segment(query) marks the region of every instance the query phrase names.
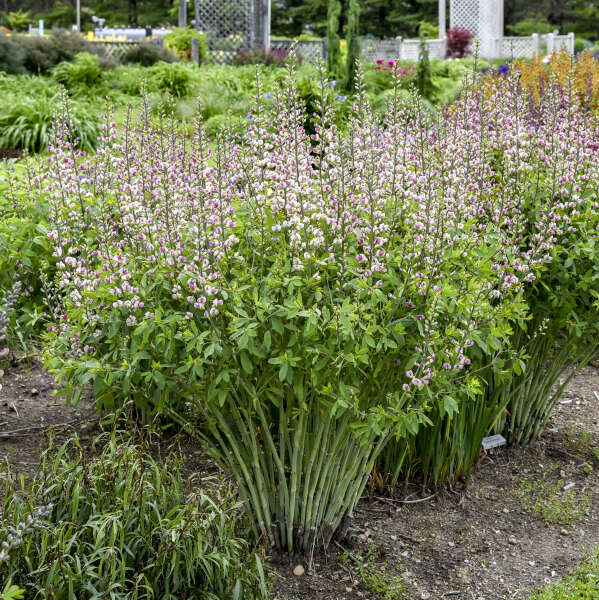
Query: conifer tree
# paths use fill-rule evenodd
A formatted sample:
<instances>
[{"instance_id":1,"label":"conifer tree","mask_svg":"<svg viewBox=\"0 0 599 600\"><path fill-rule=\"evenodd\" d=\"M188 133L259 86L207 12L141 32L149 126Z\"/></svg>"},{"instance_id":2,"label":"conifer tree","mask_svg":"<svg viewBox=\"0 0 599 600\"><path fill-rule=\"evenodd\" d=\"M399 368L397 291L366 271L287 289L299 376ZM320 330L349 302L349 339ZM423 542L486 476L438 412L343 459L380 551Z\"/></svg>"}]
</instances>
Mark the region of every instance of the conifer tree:
<instances>
[{"instance_id":1,"label":"conifer tree","mask_svg":"<svg viewBox=\"0 0 599 600\"><path fill-rule=\"evenodd\" d=\"M340 39L338 34L339 26L339 19L341 12L341 4L339 0L328 0L327 27L327 67L329 74L337 80L340 74L341 59L340 48Z\"/></svg>"},{"instance_id":2,"label":"conifer tree","mask_svg":"<svg viewBox=\"0 0 599 600\"><path fill-rule=\"evenodd\" d=\"M359 20L360 8L358 0L349 0L347 19L347 28L346 32L347 46L346 76L345 81L345 87L349 90L354 90L356 81L357 64L360 54L359 29Z\"/></svg>"}]
</instances>

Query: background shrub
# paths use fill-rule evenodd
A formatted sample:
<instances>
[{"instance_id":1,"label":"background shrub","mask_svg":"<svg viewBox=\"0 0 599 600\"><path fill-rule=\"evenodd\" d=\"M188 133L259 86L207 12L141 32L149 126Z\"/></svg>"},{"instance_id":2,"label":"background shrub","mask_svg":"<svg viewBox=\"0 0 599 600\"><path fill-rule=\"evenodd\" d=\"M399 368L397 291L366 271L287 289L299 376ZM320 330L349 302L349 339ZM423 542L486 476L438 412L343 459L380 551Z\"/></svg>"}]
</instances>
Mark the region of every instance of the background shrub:
<instances>
[{"instance_id":1,"label":"background shrub","mask_svg":"<svg viewBox=\"0 0 599 600\"><path fill-rule=\"evenodd\" d=\"M41 38L37 36L20 36L18 39L25 49L26 53L24 64L25 68L31 73L35 74L48 72L54 66L64 61L72 61L78 53L85 52L93 52L94 46L79 35L65 31L59 32L54 32L48 37Z\"/></svg>"},{"instance_id":2,"label":"background shrub","mask_svg":"<svg viewBox=\"0 0 599 600\"><path fill-rule=\"evenodd\" d=\"M10 74L18 74L26 72L33 74L43 74L59 63L65 61L70 61L79 53L92 51L94 47L79 35L67 32L55 32L46 37L16 35L9 37L0 33L0 70Z\"/></svg>"},{"instance_id":3,"label":"background shrub","mask_svg":"<svg viewBox=\"0 0 599 600\"><path fill-rule=\"evenodd\" d=\"M18 43L14 37L10 37L0 32L0 71L10 74L17 74L25 72L24 62L26 55L24 48Z\"/></svg>"},{"instance_id":4,"label":"background shrub","mask_svg":"<svg viewBox=\"0 0 599 600\"><path fill-rule=\"evenodd\" d=\"M248 123L248 120L238 116L223 114L218 114L209 118L204 125L206 132L210 137L215 138L216 135L223 132L228 129L232 130L233 132L241 134L245 129Z\"/></svg>"},{"instance_id":5,"label":"background shrub","mask_svg":"<svg viewBox=\"0 0 599 600\"><path fill-rule=\"evenodd\" d=\"M283 48L275 48L268 50L263 46L246 50L238 50L233 59L233 65L250 65L263 64L269 66L283 66L290 55L290 50ZM299 64L303 61L303 57L297 53L295 55Z\"/></svg>"},{"instance_id":6,"label":"background shrub","mask_svg":"<svg viewBox=\"0 0 599 600\"><path fill-rule=\"evenodd\" d=\"M177 62L168 63L160 61L150 67L132 66L118 68L115 72L115 85L128 95L139 96L144 88L148 93L157 92L164 92L176 97L181 98L190 94L194 85L198 81L199 75L198 69L193 65Z\"/></svg>"},{"instance_id":7,"label":"background shrub","mask_svg":"<svg viewBox=\"0 0 599 600\"><path fill-rule=\"evenodd\" d=\"M474 38L474 34L465 28L459 27L449 28L447 32L447 57L452 58L464 58L470 51L470 45Z\"/></svg>"},{"instance_id":8,"label":"background shrub","mask_svg":"<svg viewBox=\"0 0 599 600\"><path fill-rule=\"evenodd\" d=\"M198 39L199 45L199 62L202 63L208 58L209 50L205 35L190 27L185 28L177 28L163 38L167 47L173 50L178 54L180 58L187 60L191 59L191 42L192 38Z\"/></svg>"},{"instance_id":9,"label":"background shrub","mask_svg":"<svg viewBox=\"0 0 599 600\"><path fill-rule=\"evenodd\" d=\"M104 72L98 56L86 52L77 54L75 58L72 62L63 61L52 69L52 76L55 81L65 86L70 93L81 92L87 93L91 89L102 83Z\"/></svg>"},{"instance_id":10,"label":"background shrub","mask_svg":"<svg viewBox=\"0 0 599 600\"><path fill-rule=\"evenodd\" d=\"M161 46L151 42L142 42L131 47L123 56L121 61L126 64L137 64L147 68L161 61L167 63L175 62L177 58L174 54Z\"/></svg>"},{"instance_id":11,"label":"background shrub","mask_svg":"<svg viewBox=\"0 0 599 600\"><path fill-rule=\"evenodd\" d=\"M148 80L154 82L158 90L164 91L169 93L176 97L181 97L189 95L194 81L193 70L193 66L181 63L171 63L159 62L148 69Z\"/></svg>"},{"instance_id":12,"label":"background shrub","mask_svg":"<svg viewBox=\"0 0 599 600\"><path fill-rule=\"evenodd\" d=\"M129 433L102 438L103 449L97 458L87 456L75 438L57 449L51 447L43 456L40 470L34 481L21 491L7 472L2 517L0 521L0 539L5 540L13 528L20 532L21 542L8 538L9 559L0 563L0 576L22 586L31 600L87 596L92 591L96 597L109 597L115 600L144 599L246 599L263 597L266 591L260 561L237 534L240 524L240 508L229 489L220 486L215 498L211 497L196 483L192 491L181 475L179 461L172 455L159 464L150 457L147 443L132 444Z\"/></svg>"},{"instance_id":13,"label":"background shrub","mask_svg":"<svg viewBox=\"0 0 599 600\"><path fill-rule=\"evenodd\" d=\"M16 87L16 91L9 92L5 91L0 97L0 146L36 152L46 149L52 132L55 119L62 103L60 92L51 93L52 87L47 94L31 95ZM69 105L71 126L73 133L79 140L77 144L81 149L90 150L95 147L99 130L99 118L97 112L86 103L73 100Z\"/></svg>"}]
</instances>

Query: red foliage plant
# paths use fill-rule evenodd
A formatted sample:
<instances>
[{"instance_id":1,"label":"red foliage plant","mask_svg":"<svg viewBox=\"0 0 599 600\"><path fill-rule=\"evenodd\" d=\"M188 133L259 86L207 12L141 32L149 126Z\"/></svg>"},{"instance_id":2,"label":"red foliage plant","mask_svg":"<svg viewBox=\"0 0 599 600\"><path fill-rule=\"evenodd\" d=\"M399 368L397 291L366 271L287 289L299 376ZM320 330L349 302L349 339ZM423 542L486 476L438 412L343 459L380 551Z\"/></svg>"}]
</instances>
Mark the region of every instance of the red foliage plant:
<instances>
[{"instance_id":1,"label":"red foliage plant","mask_svg":"<svg viewBox=\"0 0 599 600\"><path fill-rule=\"evenodd\" d=\"M470 45L475 35L470 31L461 27L452 27L447 32L447 57L452 58L462 58L466 56L470 53Z\"/></svg>"}]
</instances>

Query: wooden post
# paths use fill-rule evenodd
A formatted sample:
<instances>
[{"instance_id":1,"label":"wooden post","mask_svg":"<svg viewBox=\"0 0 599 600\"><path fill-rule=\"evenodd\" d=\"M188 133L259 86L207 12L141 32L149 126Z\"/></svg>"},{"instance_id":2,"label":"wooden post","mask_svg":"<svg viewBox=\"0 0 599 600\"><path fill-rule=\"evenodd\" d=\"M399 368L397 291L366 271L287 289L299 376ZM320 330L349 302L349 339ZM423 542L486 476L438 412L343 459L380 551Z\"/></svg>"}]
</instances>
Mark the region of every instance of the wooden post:
<instances>
[{"instance_id":1,"label":"wooden post","mask_svg":"<svg viewBox=\"0 0 599 600\"><path fill-rule=\"evenodd\" d=\"M81 9L80 0L76 0L76 20L77 32L81 34Z\"/></svg>"},{"instance_id":2,"label":"wooden post","mask_svg":"<svg viewBox=\"0 0 599 600\"><path fill-rule=\"evenodd\" d=\"M178 17L178 27L183 28L187 27L187 0L179 0Z\"/></svg>"},{"instance_id":3,"label":"wooden post","mask_svg":"<svg viewBox=\"0 0 599 600\"><path fill-rule=\"evenodd\" d=\"M402 60L403 58L402 54L403 52L403 40L402 36L398 36L395 38L396 46L396 56L398 60Z\"/></svg>"},{"instance_id":4,"label":"wooden post","mask_svg":"<svg viewBox=\"0 0 599 600\"><path fill-rule=\"evenodd\" d=\"M191 40L191 62L197 65L199 65L199 41L197 37L192 37Z\"/></svg>"}]
</instances>

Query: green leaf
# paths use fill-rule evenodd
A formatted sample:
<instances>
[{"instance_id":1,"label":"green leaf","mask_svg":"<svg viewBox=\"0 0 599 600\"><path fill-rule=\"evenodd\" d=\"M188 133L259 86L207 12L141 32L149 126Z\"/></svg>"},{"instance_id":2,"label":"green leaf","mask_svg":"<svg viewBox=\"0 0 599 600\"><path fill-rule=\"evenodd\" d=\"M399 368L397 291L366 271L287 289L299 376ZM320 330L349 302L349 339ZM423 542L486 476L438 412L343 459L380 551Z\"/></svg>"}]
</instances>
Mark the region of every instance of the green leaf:
<instances>
[{"instance_id":1,"label":"green leaf","mask_svg":"<svg viewBox=\"0 0 599 600\"><path fill-rule=\"evenodd\" d=\"M271 323L272 327L275 331L281 335L283 335L284 330L283 323L277 318L273 318Z\"/></svg>"},{"instance_id":2,"label":"green leaf","mask_svg":"<svg viewBox=\"0 0 599 600\"><path fill-rule=\"evenodd\" d=\"M285 381L286 378L288 373L289 367L289 363L286 361L282 363L282 364L279 371L279 381L281 382Z\"/></svg>"},{"instance_id":3,"label":"green leaf","mask_svg":"<svg viewBox=\"0 0 599 600\"><path fill-rule=\"evenodd\" d=\"M248 375L252 373L253 371L253 365L246 351L242 351L240 355L241 363L243 369Z\"/></svg>"},{"instance_id":4,"label":"green leaf","mask_svg":"<svg viewBox=\"0 0 599 600\"><path fill-rule=\"evenodd\" d=\"M459 407L456 401L453 397L448 396L444 396L443 401L443 407L445 411L450 418L455 414L459 413Z\"/></svg>"}]
</instances>

